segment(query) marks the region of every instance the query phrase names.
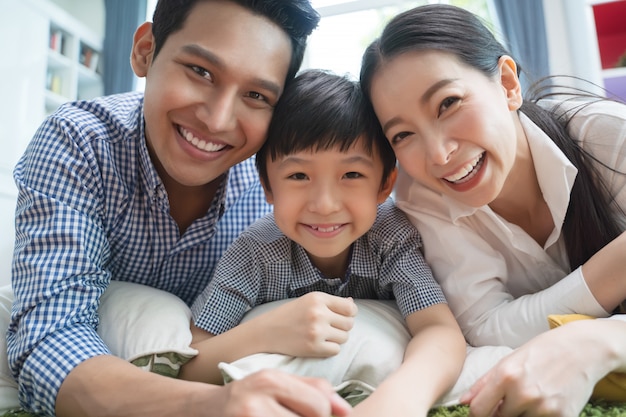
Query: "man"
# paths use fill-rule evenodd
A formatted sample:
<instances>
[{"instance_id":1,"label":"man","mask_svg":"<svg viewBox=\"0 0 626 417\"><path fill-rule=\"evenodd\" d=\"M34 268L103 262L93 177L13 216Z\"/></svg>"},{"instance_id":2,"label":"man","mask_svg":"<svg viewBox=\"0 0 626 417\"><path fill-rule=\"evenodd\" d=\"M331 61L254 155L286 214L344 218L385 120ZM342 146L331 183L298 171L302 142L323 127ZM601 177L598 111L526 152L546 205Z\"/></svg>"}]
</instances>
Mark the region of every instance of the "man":
<instances>
[{"instance_id":1,"label":"man","mask_svg":"<svg viewBox=\"0 0 626 417\"><path fill-rule=\"evenodd\" d=\"M232 239L251 222L268 211L251 156L262 146L273 109L284 87L299 69L307 38L320 19L307 0L185 0L159 0L151 23L142 24L136 31L130 60L136 75L146 78L145 94L130 93L66 105L43 123L13 173L19 192L16 214L16 240L12 281L15 300L7 341L10 366L19 384L20 402L25 409L47 415L69 416L112 415L188 416L285 415L322 416L347 414L346 405L334 396L328 384L265 372L223 387L182 381L145 372L112 355L97 334L99 300L111 280L132 281L169 291L190 304L207 284L216 261Z\"/></svg>"}]
</instances>

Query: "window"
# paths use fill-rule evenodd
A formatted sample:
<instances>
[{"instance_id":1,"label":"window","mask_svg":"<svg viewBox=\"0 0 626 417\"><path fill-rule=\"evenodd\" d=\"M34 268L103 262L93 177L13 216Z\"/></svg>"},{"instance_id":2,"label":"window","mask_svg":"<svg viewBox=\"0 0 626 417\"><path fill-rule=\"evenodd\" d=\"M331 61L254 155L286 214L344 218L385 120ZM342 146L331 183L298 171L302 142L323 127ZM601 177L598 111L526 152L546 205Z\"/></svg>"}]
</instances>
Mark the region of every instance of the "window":
<instances>
[{"instance_id":1,"label":"window","mask_svg":"<svg viewBox=\"0 0 626 417\"><path fill-rule=\"evenodd\" d=\"M302 68L319 68L328 69L340 74L349 74L356 78L360 71L361 56L366 47L379 35L387 21L400 12L419 5L430 3L447 3L465 8L480 16L489 22L495 22L492 17L490 0L311 0L313 5L320 13L322 18L318 27L309 38L307 49ZM147 0L147 20L151 20L157 0ZM143 79L138 82L139 89L143 89Z\"/></svg>"},{"instance_id":2,"label":"window","mask_svg":"<svg viewBox=\"0 0 626 417\"><path fill-rule=\"evenodd\" d=\"M319 68L328 69L340 74L348 74L357 79L360 69L360 63L362 54L367 46L380 34L385 24L395 15L416 6L431 3L447 3L465 8L480 16L489 22L493 22L490 11L489 0L404 0L311 0L314 6L322 16L320 23L309 39L303 68Z\"/></svg>"}]
</instances>

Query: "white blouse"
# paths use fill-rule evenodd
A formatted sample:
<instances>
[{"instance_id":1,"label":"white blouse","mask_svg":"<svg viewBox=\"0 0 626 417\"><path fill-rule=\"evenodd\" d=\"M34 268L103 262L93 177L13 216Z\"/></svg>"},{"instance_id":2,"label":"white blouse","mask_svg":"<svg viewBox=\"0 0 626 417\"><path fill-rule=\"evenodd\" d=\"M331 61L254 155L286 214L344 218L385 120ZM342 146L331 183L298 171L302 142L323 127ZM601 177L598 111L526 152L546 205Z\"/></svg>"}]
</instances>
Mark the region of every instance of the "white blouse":
<instances>
[{"instance_id":1,"label":"white blouse","mask_svg":"<svg viewBox=\"0 0 626 417\"><path fill-rule=\"evenodd\" d=\"M585 282L580 268L571 272L561 231L562 223L569 203L570 193L577 171L548 136L524 115L520 113L521 122L527 136L540 186L553 217L555 228L543 247L518 226L505 220L486 206L476 209L429 190L413 181L404 171L400 171L395 193L398 206L406 213L422 234L426 258L442 288L468 342L474 346L493 345L519 346L534 336L548 329L547 315L552 314L578 313L601 317L609 316L592 295ZM607 165L626 174L626 105L603 101L587 106L574 117L569 127L585 149ZM605 168L599 169L617 205L626 211L626 175L617 174Z\"/></svg>"}]
</instances>

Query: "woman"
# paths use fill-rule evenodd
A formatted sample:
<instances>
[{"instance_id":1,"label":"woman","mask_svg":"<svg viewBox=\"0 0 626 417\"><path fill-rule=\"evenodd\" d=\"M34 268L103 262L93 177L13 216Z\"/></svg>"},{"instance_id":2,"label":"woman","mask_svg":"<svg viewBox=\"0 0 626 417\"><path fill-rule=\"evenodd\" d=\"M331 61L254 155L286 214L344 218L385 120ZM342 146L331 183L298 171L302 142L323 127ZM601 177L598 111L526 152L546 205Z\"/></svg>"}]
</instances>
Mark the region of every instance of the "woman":
<instances>
[{"instance_id":1,"label":"woman","mask_svg":"<svg viewBox=\"0 0 626 417\"><path fill-rule=\"evenodd\" d=\"M529 415L576 416L590 397L595 383L611 371L626 372L626 316L613 313L626 298L626 105L585 95L567 96L539 88L536 98L523 99L519 80L520 66L475 16L460 8L439 4L418 7L396 16L364 54L361 75L362 88L368 94L387 138L394 148L402 170L397 183L396 200L422 233L427 258L470 345L505 345L518 348L485 374L462 399L476 416L498 415L507 416ZM573 322L548 332L547 315L578 313L606 319Z\"/></svg>"}]
</instances>

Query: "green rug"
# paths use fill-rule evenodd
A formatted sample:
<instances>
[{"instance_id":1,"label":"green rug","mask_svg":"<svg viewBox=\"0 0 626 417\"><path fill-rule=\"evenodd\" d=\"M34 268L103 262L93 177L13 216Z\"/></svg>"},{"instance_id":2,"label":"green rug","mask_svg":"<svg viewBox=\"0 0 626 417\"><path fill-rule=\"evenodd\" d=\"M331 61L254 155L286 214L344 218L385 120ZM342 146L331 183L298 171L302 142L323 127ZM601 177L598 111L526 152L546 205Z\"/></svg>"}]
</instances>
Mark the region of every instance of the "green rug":
<instances>
[{"instance_id":1,"label":"green rug","mask_svg":"<svg viewBox=\"0 0 626 417\"><path fill-rule=\"evenodd\" d=\"M591 401L585 406L580 415L580 417L626 417L626 403L612 403L601 401ZM454 406L450 407L442 407L431 410L428 417L467 417L469 413L469 408L466 406Z\"/></svg>"},{"instance_id":2,"label":"green rug","mask_svg":"<svg viewBox=\"0 0 626 417\"><path fill-rule=\"evenodd\" d=\"M611 403L598 401L594 401L587 404L581 413L579 417L626 417L626 403ZM430 411L428 417L467 417L469 413L469 410L467 406L452 406L450 407L442 407L436 408ZM19 410L7 412L0 417L38 417L38 416Z\"/></svg>"}]
</instances>

